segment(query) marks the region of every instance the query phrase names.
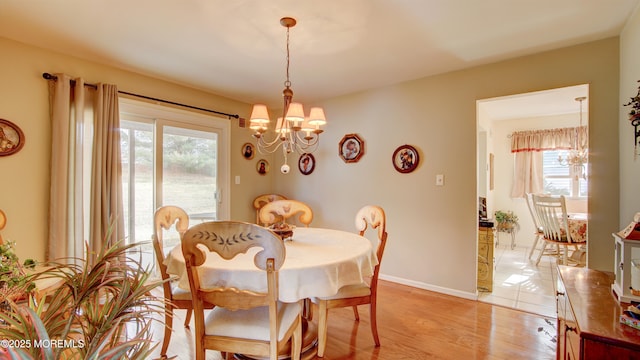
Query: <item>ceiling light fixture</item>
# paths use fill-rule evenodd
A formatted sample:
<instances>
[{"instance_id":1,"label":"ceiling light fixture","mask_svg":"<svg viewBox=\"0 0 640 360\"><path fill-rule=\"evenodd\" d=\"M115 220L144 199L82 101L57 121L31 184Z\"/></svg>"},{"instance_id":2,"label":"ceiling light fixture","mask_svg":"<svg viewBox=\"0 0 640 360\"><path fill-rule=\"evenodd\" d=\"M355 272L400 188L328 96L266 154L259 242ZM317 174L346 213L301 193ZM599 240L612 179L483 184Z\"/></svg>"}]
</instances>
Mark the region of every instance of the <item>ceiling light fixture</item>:
<instances>
[{"instance_id":1,"label":"ceiling light fixture","mask_svg":"<svg viewBox=\"0 0 640 360\"><path fill-rule=\"evenodd\" d=\"M282 117L278 117L274 130L274 139L266 140L266 132L270 121L267 106L263 104L254 104L250 119L250 128L255 131L254 136L257 140L257 148L262 153L272 153L282 147L284 158L284 163L281 167L281 172L286 175L290 170L287 160L288 154L295 151L300 154L311 153L316 150L319 140L319 136L323 131L320 127L326 124L326 120L323 109L319 107L312 107L308 116L304 115L303 105L293 101L293 93L289 76L290 55L289 50L289 30L296 25L296 20L290 17L281 18L279 23L287 29L286 54L286 79L284 83L283 97L284 103Z\"/></svg>"},{"instance_id":2,"label":"ceiling light fixture","mask_svg":"<svg viewBox=\"0 0 640 360\"><path fill-rule=\"evenodd\" d=\"M561 154L558 159L559 163L564 166L568 166L572 167L574 179L576 180L580 178L586 179L585 166L588 160L588 150L586 140L582 136L583 131L582 116L582 103L587 97L578 97L574 99L580 102L580 122L579 127L575 128L574 144L572 149L563 157Z\"/></svg>"}]
</instances>

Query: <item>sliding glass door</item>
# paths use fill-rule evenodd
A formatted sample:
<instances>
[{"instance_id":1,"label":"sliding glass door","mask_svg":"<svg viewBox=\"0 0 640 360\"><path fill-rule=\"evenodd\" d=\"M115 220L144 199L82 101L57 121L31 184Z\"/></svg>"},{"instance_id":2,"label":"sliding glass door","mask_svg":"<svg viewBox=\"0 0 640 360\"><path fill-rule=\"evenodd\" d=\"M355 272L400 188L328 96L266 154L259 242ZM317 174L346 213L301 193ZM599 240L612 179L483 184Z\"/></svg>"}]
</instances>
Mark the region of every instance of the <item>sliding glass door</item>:
<instances>
[{"instance_id":1,"label":"sliding glass door","mask_svg":"<svg viewBox=\"0 0 640 360\"><path fill-rule=\"evenodd\" d=\"M184 209L189 215L191 223L209 220L228 219L229 213L228 195L229 191L229 161L228 157L229 129L227 120L169 108L164 108L129 100L121 102L121 143L123 167L123 188L126 243L134 243L150 240L153 232L153 215L156 208L163 205L175 205ZM179 244L179 238L172 232L164 235L165 252ZM142 259L144 265L153 265L153 251L150 245L144 245Z\"/></svg>"}]
</instances>

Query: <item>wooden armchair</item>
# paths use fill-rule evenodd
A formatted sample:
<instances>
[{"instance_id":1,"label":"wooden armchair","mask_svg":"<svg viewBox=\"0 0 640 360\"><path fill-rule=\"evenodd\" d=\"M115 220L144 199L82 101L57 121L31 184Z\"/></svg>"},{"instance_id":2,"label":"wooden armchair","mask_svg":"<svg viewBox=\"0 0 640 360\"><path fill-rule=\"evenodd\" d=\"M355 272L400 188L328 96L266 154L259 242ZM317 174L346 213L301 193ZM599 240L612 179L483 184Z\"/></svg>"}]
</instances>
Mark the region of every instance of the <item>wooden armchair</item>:
<instances>
[{"instance_id":1,"label":"wooden armchair","mask_svg":"<svg viewBox=\"0 0 640 360\"><path fill-rule=\"evenodd\" d=\"M259 218L259 213L261 208L268 203L278 200L284 200L288 199L285 196L277 194L262 194L255 198L253 202L253 206L256 211L256 223L260 225L262 225Z\"/></svg>"},{"instance_id":2,"label":"wooden armchair","mask_svg":"<svg viewBox=\"0 0 640 360\"><path fill-rule=\"evenodd\" d=\"M378 244L376 253L378 262L374 269L374 273L369 284L365 283L341 288L336 295L330 297L313 299L318 305L319 310L318 331L318 357L323 357L327 340L327 332L328 310L334 308L348 307L352 305L356 321L360 321L357 306L368 304L370 305L370 315L371 329L376 346L380 346L379 336L378 335L376 314L377 288L380 265L386 244L387 237L386 226L386 216L384 211L380 206L368 205L360 209L357 214L355 220L356 228L363 237L369 225L371 229L377 229Z\"/></svg>"},{"instance_id":3,"label":"wooden armchair","mask_svg":"<svg viewBox=\"0 0 640 360\"><path fill-rule=\"evenodd\" d=\"M189 219L187 213L181 208L174 206L164 206L157 209L154 215L154 231L152 236L152 240L159 271L163 281L163 290L165 301L165 328L163 341L161 351L161 356L165 359L172 332L173 314L173 309L186 309L187 311L184 326L189 327L192 310L192 301L190 292L179 288L177 285L172 283L165 264L164 265L165 256L163 248L163 230L169 230L175 223L175 230L182 236L189 226Z\"/></svg>"},{"instance_id":4,"label":"wooden armchair","mask_svg":"<svg viewBox=\"0 0 640 360\"><path fill-rule=\"evenodd\" d=\"M227 221L217 221L198 224L190 228L182 237L182 248L186 264L194 306L196 355L196 360L205 360L205 349L217 350L226 353L226 359L232 359L234 352L276 360L291 338L291 359L300 360L302 340L301 302L291 303L278 302L278 272L284 262L286 254L284 244L276 234L265 228L255 224ZM233 261L236 255L246 253L249 248L256 247L263 248L255 255L254 263L258 270L264 271L267 288L266 292L259 292L222 285L214 288L203 288L200 281L198 269L207 259L207 251L198 246L204 245L211 252L215 252L223 259ZM214 308L205 319L203 309L205 304L214 304Z\"/></svg>"},{"instance_id":5,"label":"wooden armchair","mask_svg":"<svg viewBox=\"0 0 640 360\"><path fill-rule=\"evenodd\" d=\"M264 224L266 227L281 221L285 223L291 218L298 214L299 214L298 221L308 227L313 218L313 213L310 207L305 203L295 200L277 200L266 204L260 209L259 214L260 223Z\"/></svg>"},{"instance_id":6,"label":"wooden armchair","mask_svg":"<svg viewBox=\"0 0 640 360\"><path fill-rule=\"evenodd\" d=\"M544 236L544 234L537 214L533 206L533 195L530 193L526 193L525 198L529 211L533 221L535 229L535 237L531 249L527 258L531 259L532 256L538 245L539 239ZM542 246L540 250L541 251L545 248Z\"/></svg>"},{"instance_id":7,"label":"wooden armchair","mask_svg":"<svg viewBox=\"0 0 640 360\"><path fill-rule=\"evenodd\" d=\"M564 196L553 196L533 195L533 204L541 226L545 243L537 258L536 264L538 264L543 255L550 255L546 252L548 247L552 246L556 248L554 255L558 257L560 264L567 265L569 260L568 253L568 247L573 246L576 250L578 245L583 244L572 239L568 223L568 215ZM559 251L562 247L562 252Z\"/></svg>"}]
</instances>

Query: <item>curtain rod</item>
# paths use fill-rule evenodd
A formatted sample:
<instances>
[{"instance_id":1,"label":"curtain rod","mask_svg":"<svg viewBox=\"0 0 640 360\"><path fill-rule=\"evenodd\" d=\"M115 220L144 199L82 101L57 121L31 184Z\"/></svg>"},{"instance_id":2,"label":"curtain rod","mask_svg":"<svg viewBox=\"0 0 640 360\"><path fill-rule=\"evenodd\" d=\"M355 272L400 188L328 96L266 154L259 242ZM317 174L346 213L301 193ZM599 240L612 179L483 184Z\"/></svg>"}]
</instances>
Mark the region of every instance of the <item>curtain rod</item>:
<instances>
[{"instance_id":1,"label":"curtain rod","mask_svg":"<svg viewBox=\"0 0 640 360\"><path fill-rule=\"evenodd\" d=\"M118 90L118 93L136 97L160 102L168 104L175 105L188 108L226 116L230 119L233 118L240 119L239 114L231 114L217 111L184 104L166 100L156 98ZM44 79L56 81L58 79L56 75L44 72L42 75ZM86 83L84 85L95 89L98 87L94 84ZM75 80L71 80L71 84L75 83Z\"/></svg>"}]
</instances>

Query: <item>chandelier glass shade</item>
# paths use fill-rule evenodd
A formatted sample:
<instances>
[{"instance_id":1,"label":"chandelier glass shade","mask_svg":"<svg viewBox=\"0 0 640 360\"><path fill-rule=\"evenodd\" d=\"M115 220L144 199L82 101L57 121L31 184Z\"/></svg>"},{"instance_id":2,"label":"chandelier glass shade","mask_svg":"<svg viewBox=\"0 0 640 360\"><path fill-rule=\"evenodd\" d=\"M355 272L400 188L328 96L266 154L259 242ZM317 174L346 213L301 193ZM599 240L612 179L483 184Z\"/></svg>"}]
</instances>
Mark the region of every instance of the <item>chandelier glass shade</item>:
<instances>
[{"instance_id":1,"label":"chandelier glass shade","mask_svg":"<svg viewBox=\"0 0 640 360\"><path fill-rule=\"evenodd\" d=\"M565 156L560 155L558 160L561 165L571 167L572 169L572 173L575 179L581 178L586 179L585 165L588 163L588 149L586 143L586 138L583 138L584 131L582 121L582 103L587 97L579 97L574 99L580 102L580 123L579 127L575 128L574 143L572 147Z\"/></svg>"},{"instance_id":2,"label":"chandelier glass shade","mask_svg":"<svg viewBox=\"0 0 640 360\"><path fill-rule=\"evenodd\" d=\"M286 55L286 79L284 83L285 87L283 91L283 111L282 116L277 118L273 133L268 132L270 119L267 106L263 104L254 104L250 119L250 128L255 131L253 135L257 140L257 150L262 153L273 153L279 149L283 150L284 162L281 168L282 173L288 173L290 168L286 161L289 153L296 152L300 154L315 152L319 142L319 135L324 131L320 128L327 123L322 107L312 107L307 117L302 104L293 101L293 93L289 76L290 55L289 48L289 29L296 25L296 20L286 16L280 20L281 25L287 28Z\"/></svg>"}]
</instances>

